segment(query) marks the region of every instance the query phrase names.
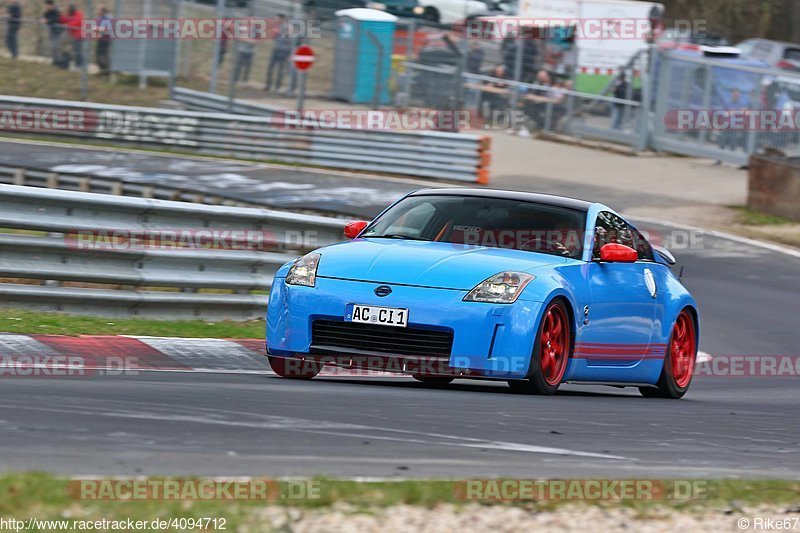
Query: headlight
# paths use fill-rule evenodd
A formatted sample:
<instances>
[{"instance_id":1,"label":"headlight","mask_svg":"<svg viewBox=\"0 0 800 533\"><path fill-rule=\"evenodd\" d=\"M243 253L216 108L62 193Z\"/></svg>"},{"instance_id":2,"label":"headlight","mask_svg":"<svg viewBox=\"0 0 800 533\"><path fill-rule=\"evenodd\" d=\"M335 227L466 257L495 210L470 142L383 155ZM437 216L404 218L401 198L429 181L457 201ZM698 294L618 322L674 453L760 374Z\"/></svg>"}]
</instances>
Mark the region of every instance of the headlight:
<instances>
[{"instance_id":1,"label":"headlight","mask_svg":"<svg viewBox=\"0 0 800 533\"><path fill-rule=\"evenodd\" d=\"M417 15L422 15L424 12L424 8L421 6L415 6L412 10L413 13Z\"/></svg>"},{"instance_id":2,"label":"headlight","mask_svg":"<svg viewBox=\"0 0 800 533\"><path fill-rule=\"evenodd\" d=\"M493 303L501 303L505 304L515 302L527 284L534 280L535 276L520 272L501 272L483 281L470 291L464 299L464 301L484 302Z\"/></svg>"},{"instance_id":3,"label":"headlight","mask_svg":"<svg viewBox=\"0 0 800 533\"><path fill-rule=\"evenodd\" d=\"M296 260L289 270L286 277L286 283L290 285L315 286L316 274L321 255L315 252L311 252Z\"/></svg>"},{"instance_id":4,"label":"headlight","mask_svg":"<svg viewBox=\"0 0 800 533\"><path fill-rule=\"evenodd\" d=\"M382 3L376 2L369 2L371 3L367 3L366 7L373 9L385 11L386 9L386 5Z\"/></svg>"}]
</instances>

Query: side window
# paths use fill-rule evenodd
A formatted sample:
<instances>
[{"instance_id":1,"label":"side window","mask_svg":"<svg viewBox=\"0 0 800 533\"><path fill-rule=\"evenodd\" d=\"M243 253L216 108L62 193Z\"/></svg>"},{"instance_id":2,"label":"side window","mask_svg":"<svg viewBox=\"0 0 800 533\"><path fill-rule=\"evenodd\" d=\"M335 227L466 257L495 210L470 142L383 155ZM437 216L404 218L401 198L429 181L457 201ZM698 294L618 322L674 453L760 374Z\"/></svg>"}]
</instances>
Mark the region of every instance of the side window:
<instances>
[{"instance_id":1,"label":"side window","mask_svg":"<svg viewBox=\"0 0 800 533\"><path fill-rule=\"evenodd\" d=\"M800 61L800 49L796 48L786 48L783 55L784 59L795 61Z\"/></svg>"},{"instance_id":2,"label":"side window","mask_svg":"<svg viewBox=\"0 0 800 533\"><path fill-rule=\"evenodd\" d=\"M631 228L634 240L634 247L637 251L639 256L639 260L648 261L655 261L653 250L647 239L637 230L635 228Z\"/></svg>"},{"instance_id":3,"label":"side window","mask_svg":"<svg viewBox=\"0 0 800 533\"><path fill-rule=\"evenodd\" d=\"M593 259L600 259L600 250L604 244L617 243L636 249L639 254L639 260L653 261L654 257L651 247L643 235L631 226L620 217L612 213L604 211L598 214L596 222L593 250Z\"/></svg>"}]
</instances>

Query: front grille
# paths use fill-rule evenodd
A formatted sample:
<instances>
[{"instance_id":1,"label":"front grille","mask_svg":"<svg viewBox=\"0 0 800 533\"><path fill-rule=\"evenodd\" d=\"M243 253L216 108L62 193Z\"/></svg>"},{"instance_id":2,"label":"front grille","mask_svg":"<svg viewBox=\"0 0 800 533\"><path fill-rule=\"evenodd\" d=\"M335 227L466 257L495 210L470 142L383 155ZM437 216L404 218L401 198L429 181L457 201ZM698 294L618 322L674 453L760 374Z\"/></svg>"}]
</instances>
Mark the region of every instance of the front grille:
<instances>
[{"instance_id":1,"label":"front grille","mask_svg":"<svg viewBox=\"0 0 800 533\"><path fill-rule=\"evenodd\" d=\"M325 320L315 320L312 325L312 346L323 347L327 349L334 348L345 352L349 349L366 352L429 357L449 358L452 350L453 332L415 328L404 328L339 321Z\"/></svg>"}]
</instances>

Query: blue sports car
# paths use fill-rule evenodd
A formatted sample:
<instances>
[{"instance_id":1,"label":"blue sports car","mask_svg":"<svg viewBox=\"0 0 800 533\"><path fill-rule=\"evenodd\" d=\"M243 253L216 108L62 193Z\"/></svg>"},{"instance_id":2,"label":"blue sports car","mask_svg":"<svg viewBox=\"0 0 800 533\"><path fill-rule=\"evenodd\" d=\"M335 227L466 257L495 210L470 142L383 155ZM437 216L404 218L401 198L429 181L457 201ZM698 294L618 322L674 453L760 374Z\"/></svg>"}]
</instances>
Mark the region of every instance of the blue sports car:
<instances>
[{"instance_id":1,"label":"blue sports car","mask_svg":"<svg viewBox=\"0 0 800 533\"><path fill-rule=\"evenodd\" d=\"M443 385L456 378L507 380L512 390L552 395L563 382L638 387L643 396L681 398L692 380L698 346L699 320L696 302L669 267L676 262L667 250L653 247L632 224L603 204L539 194L478 189L445 188L414 191L387 208L371 222L350 222L345 228L346 242L323 247L283 266L275 276L267 313L267 355L272 368L279 376L306 379L316 376L325 364L361 369L402 372L432 385Z\"/></svg>"}]
</instances>

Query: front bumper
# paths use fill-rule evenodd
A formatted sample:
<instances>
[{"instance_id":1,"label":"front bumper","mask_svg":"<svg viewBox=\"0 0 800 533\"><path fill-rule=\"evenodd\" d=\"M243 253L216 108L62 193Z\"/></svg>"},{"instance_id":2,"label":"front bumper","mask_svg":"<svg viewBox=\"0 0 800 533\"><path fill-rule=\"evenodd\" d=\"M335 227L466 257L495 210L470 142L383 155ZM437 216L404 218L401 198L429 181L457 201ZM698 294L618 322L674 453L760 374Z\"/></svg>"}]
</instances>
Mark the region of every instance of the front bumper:
<instances>
[{"instance_id":1,"label":"front bumper","mask_svg":"<svg viewBox=\"0 0 800 533\"><path fill-rule=\"evenodd\" d=\"M520 299L515 304L496 304L464 302L465 291L391 285L393 293L381 299L372 292L380 284L318 277L316 287L288 286L283 278L275 278L271 292L267 315L267 351L273 356L317 358L323 355L343 366L379 368L377 361L386 360L392 370L410 373L443 373L428 370L444 366L440 358L404 357L400 354L366 353L343 349L341 354L322 353L313 346L312 323L316 320L343 320L347 304L361 304L409 309L409 328L448 329L453 332L453 345L447 365L453 375L478 376L502 379L524 378L527 373L534 344L534 332L538 329L542 303Z\"/></svg>"}]
</instances>

